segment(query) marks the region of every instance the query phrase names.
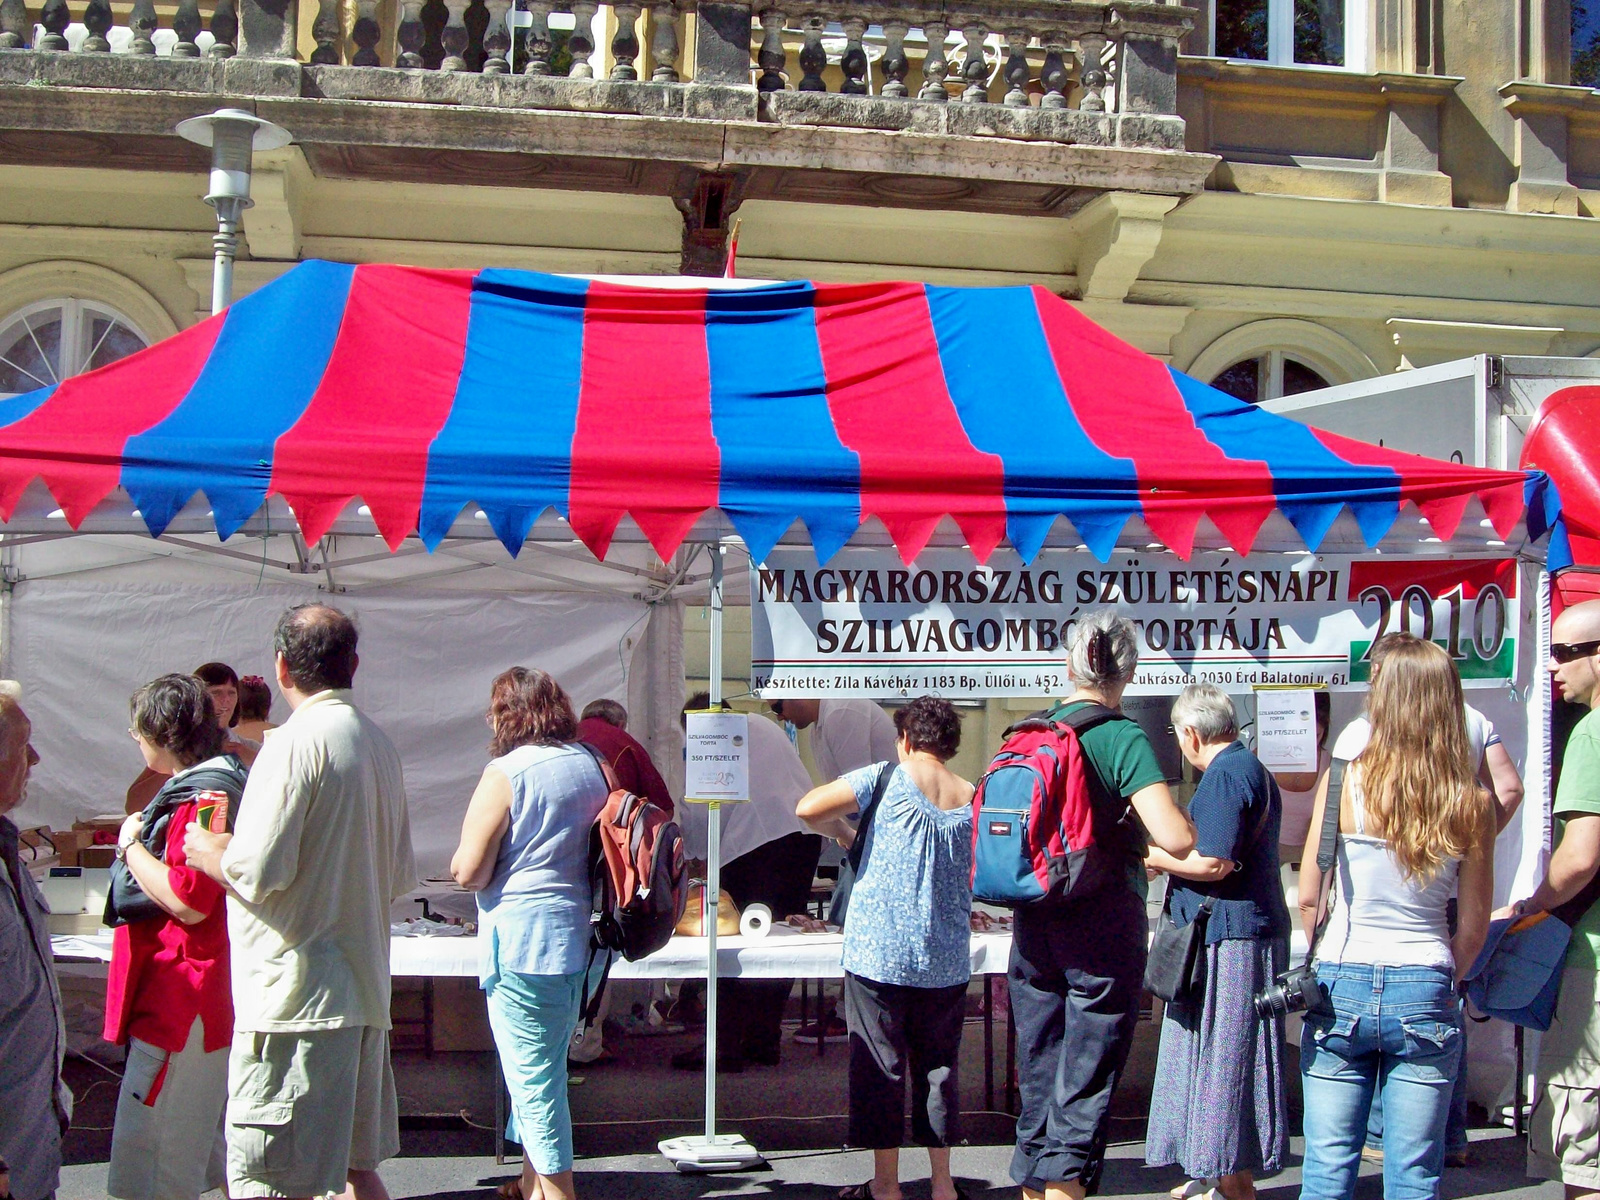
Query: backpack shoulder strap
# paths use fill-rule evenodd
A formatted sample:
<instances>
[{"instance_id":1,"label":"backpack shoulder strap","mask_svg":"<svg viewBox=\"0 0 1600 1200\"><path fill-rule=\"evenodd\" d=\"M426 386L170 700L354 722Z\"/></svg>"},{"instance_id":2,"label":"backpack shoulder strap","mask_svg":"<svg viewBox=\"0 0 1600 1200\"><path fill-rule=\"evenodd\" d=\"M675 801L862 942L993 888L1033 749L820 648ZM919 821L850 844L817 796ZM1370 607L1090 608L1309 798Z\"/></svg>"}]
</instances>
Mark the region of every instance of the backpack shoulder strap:
<instances>
[{"instance_id":1,"label":"backpack shoulder strap","mask_svg":"<svg viewBox=\"0 0 1600 1200\"><path fill-rule=\"evenodd\" d=\"M579 741L570 744L580 748L588 753L599 770L608 793L619 789L620 785L609 763L602 752L590 743Z\"/></svg>"},{"instance_id":2,"label":"backpack shoulder strap","mask_svg":"<svg viewBox=\"0 0 1600 1200\"><path fill-rule=\"evenodd\" d=\"M1059 723L1067 725L1080 735L1097 726L1113 720L1130 720L1125 715L1104 705L1091 702L1071 713L1059 718Z\"/></svg>"},{"instance_id":3,"label":"backpack shoulder strap","mask_svg":"<svg viewBox=\"0 0 1600 1200\"><path fill-rule=\"evenodd\" d=\"M856 837L846 855L853 869L859 869L861 860L864 853L865 835L878 807L882 800L896 768L896 764L885 762L881 766L870 800L866 808L862 810L858 823Z\"/></svg>"}]
</instances>

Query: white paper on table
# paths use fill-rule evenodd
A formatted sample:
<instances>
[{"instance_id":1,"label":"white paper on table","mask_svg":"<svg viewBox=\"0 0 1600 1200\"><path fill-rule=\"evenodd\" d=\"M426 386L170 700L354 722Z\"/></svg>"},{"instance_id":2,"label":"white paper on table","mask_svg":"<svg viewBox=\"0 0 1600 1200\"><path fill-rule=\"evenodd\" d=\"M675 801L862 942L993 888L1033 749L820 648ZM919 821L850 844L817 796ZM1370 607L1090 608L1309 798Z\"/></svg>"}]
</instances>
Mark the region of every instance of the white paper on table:
<instances>
[{"instance_id":1,"label":"white paper on table","mask_svg":"<svg viewBox=\"0 0 1600 1200\"><path fill-rule=\"evenodd\" d=\"M685 799L693 801L741 802L749 800L749 717L741 713L691 713L686 714L686 770Z\"/></svg>"},{"instance_id":2,"label":"white paper on table","mask_svg":"<svg viewBox=\"0 0 1600 1200\"><path fill-rule=\"evenodd\" d=\"M1314 689L1256 689L1256 753L1263 765L1275 772L1310 772L1316 770L1318 757L1316 735Z\"/></svg>"}]
</instances>

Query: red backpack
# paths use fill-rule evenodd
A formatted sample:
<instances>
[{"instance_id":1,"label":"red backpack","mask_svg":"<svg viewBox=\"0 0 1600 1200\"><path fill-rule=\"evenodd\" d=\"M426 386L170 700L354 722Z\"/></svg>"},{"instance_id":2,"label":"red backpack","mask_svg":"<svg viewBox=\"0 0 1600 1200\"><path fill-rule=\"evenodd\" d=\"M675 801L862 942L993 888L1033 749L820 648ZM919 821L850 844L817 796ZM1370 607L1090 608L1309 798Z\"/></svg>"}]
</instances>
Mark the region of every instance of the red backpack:
<instances>
[{"instance_id":1,"label":"red backpack","mask_svg":"<svg viewBox=\"0 0 1600 1200\"><path fill-rule=\"evenodd\" d=\"M588 861L592 893L590 966L599 953L608 957L600 981L590 990L587 974L580 1008L585 1020L592 1020L615 954L632 962L666 946L685 910L688 895L682 830L662 808L618 786L611 791L591 829ZM587 745L609 784L614 781L602 755Z\"/></svg>"},{"instance_id":2,"label":"red backpack","mask_svg":"<svg viewBox=\"0 0 1600 1200\"><path fill-rule=\"evenodd\" d=\"M1097 814L1088 779L1093 769L1083 754L1079 735L1106 721L1128 719L1102 705L1089 704L1058 721L1042 715L1027 718L1005 730L1005 741L976 787L973 803L973 847L972 888L976 900L1010 908L1052 903L1093 890L1124 869L1127 857L1109 814Z\"/></svg>"}]
</instances>

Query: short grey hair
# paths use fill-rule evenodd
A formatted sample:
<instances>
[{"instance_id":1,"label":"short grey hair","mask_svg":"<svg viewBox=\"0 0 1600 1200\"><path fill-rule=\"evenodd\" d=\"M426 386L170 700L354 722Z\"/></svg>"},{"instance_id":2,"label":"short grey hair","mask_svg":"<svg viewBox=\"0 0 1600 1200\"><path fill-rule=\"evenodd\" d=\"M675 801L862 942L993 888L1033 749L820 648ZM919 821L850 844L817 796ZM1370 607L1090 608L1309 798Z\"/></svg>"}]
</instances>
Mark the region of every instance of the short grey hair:
<instances>
[{"instance_id":1,"label":"short grey hair","mask_svg":"<svg viewBox=\"0 0 1600 1200\"><path fill-rule=\"evenodd\" d=\"M597 718L620 729L626 730L628 715L623 705L612 699L597 699L584 706L579 720Z\"/></svg>"},{"instance_id":2,"label":"short grey hair","mask_svg":"<svg viewBox=\"0 0 1600 1200\"><path fill-rule=\"evenodd\" d=\"M1132 678L1138 663L1137 631L1133 622L1112 609L1100 609L1079 619L1075 626L1066 663L1073 679L1079 686L1095 688L1124 684ZM1090 645L1096 634L1103 634L1107 640L1114 671L1096 670L1090 652Z\"/></svg>"},{"instance_id":3,"label":"short grey hair","mask_svg":"<svg viewBox=\"0 0 1600 1200\"><path fill-rule=\"evenodd\" d=\"M1237 720L1232 700L1225 692L1213 684L1201 682L1187 685L1172 706L1171 719L1175 729L1191 728L1198 734L1203 744L1209 744L1234 741L1238 734Z\"/></svg>"}]
</instances>

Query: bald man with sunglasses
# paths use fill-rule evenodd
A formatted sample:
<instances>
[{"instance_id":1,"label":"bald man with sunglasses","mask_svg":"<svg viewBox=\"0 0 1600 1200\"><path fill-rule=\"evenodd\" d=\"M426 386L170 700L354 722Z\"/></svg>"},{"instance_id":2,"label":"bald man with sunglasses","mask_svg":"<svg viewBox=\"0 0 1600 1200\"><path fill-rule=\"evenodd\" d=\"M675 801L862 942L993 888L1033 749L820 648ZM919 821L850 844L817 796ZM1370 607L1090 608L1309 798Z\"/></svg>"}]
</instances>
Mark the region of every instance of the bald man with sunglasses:
<instances>
[{"instance_id":1,"label":"bald man with sunglasses","mask_svg":"<svg viewBox=\"0 0 1600 1200\"><path fill-rule=\"evenodd\" d=\"M1555 1020L1542 1039L1537 1072L1540 1086L1529 1138L1528 1171L1536 1177L1561 1180L1567 1200L1600 1197L1600 1024L1600 904L1593 903L1577 924L1569 946ZM1600 599L1568 607L1554 622L1548 668L1564 699L1591 709L1575 726L1566 745L1561 776L1551 811L1563 824L1545 879L1529 898L1508 910L1529 915L1554 909L1579 895L1600 870L1600 710Z\"/></svg>"}]
</instances>

